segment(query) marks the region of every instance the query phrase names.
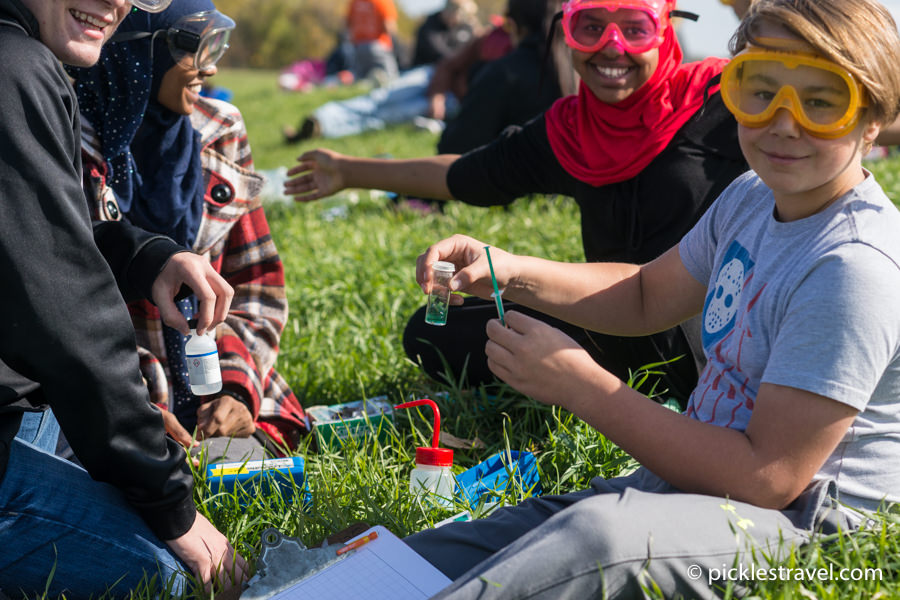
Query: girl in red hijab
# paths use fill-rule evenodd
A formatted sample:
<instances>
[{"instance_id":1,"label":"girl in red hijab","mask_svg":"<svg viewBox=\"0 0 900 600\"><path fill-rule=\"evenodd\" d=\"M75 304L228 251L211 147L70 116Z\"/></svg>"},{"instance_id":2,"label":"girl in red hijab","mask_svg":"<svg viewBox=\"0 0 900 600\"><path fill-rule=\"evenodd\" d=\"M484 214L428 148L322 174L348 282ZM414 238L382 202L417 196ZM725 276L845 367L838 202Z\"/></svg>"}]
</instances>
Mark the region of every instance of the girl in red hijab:
<instances>
[{"instance_id":1,"label":"girl in red hijab","mask_svg":"<svg viewBox=\"0 0 900 600\"><path fill-rule=\"evenodd\" d=\"M683 56L669 19L676 2L667 0L622 1L571 0L563 5L562 27L582 82L578 93L556 103L546 114L547 132L553 150L565 170L581 181L597 187L629 179L639 173L665 149L679 130L701 107L708 82L722 71L726 59L710 58L698 63L682 64Z\"/></svg>"},{"instance_id":2,"label":"girl in red hijab","mask_svg":"<svg viewBox=\"0 0 900 600\"><path fill-rule=\"evenodd\" d=\"M678 242L725 187L747 167L738 145L735 122L718 94L718 78L726 60L715 57L686 65L671 20L680 15L673 0L568 0L559 16L575 70L582 80L577 94L563 98L522 127L511 127L490 144L463 155L445 155L409 160L384 160L349 157L322 148L305 153L290 171L284 192L300 201L318 200L348 187L382 189L419 197L455 199L480 206L505 205L532 193L572 196L581 210L583 247L587 261L648 262ZM693 322L648 337L626 338L596 334L521 307L509 306L556 326L587 349L596 362L623 379L642 366L667 360L659 387L683 404L695 385L703 360L698 338L699 327ZM486 321L497 317L494 304L470 297L462 306L451 307L447 327L434 327L424 324L424 307L411 317L404 334L404 350L431 376L440 380L449 364L451 375L467 387L495 382L484 355Z\"/></svg>"}]
</instances>

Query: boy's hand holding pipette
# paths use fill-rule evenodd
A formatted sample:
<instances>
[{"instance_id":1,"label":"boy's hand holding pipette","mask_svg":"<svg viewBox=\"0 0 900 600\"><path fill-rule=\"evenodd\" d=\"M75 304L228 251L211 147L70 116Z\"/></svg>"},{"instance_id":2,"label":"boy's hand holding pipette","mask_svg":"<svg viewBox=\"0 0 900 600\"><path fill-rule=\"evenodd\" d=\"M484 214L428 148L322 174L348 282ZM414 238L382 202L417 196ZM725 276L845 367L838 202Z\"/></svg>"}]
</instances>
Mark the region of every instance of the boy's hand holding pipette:
<instances>
[{"instance_id":1,"label":"boy's hand holding pipette","mask_svg":"<svg viewBox=\"0 0 900 600\"><path fill-rule=\"evenodd\" d=\"M505 312L506 328L501 324L499 319L492 319L487 326L488 341L485 347L489 367L494 374L518 391L545 404L557 405L569 409L568 401L591 396L593 378L599 373L604 371L579 344L566 334L542 321L516 311Z\"/></svg>"},{"instance_id":2,"label":"boy's hand holding pipette","mask_svg":"<svg viewBox=\"0 0 900 600\"><path fill-rule=\"evenodd\" d=\"M468 293L489 300L494 290L489 266L485 251L486 244L467 236L455 235L431 246L418 257L416 267L416 279L425 294L430 293L433 280L433 264L438 261L452 262L458 268L451 282L451 291ZM501 290L508 286L513 279L513 270L515 256L492 246L490 252L497 283ZM463 298L453 293L450 298L450 303L454 305L462 304Z\"/></svg>"}]
</instances>

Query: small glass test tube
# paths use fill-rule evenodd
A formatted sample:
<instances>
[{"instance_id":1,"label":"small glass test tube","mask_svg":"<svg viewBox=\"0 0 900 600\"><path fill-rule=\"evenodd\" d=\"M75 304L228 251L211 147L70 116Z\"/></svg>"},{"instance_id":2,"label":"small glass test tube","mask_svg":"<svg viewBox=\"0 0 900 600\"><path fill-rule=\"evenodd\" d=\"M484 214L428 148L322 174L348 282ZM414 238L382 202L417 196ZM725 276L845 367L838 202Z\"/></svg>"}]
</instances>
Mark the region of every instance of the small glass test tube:
<instances>
[{"instance_id":1,"label":"small glass test tube","mask_svg":"<svg viewBox=\"0 0 900 600\"><path fill-rule=\"evenodd\" d=\"M441 326L446 325L450 294L449 283L455 272L455 264L443 261L437 261L432 265L433 273L433 283L431 293L429 294L425 317L425 322L429 324Z\"/></svg>"}]
</instances>

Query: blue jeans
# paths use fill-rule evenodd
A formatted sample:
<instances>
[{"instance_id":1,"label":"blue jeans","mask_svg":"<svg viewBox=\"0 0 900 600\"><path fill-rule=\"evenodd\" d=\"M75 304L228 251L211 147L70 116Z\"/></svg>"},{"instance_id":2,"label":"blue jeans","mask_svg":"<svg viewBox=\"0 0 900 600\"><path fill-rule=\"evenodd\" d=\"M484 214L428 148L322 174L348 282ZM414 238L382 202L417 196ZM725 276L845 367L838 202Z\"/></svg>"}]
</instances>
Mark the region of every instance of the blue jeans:
<instances>
[{"instance_id":1,"label":"blue jeans","mask_svg":"<svg viewBox=\"0 0 900 600\"><path fill-rule=\"evenodd\" d=\"M358 134L367 131L380 130L389 125L410 122L416 117L425 114L430 106L426 91L434 69L433 65L424 65L406 71L388 86L375 89L367 94L340 101L329 102L316 109L313 115L319 123L322 138L339 138ZM448 95L446 110L451 114L458 106L458 101L452 95Z\"/></svg>"},{"instance_id":2,"label":"blue jeans","mask_svg":"<svg viewBox=\"0 0 900 600\"><path fill-rule=\"evenodd\" d=\"M138 587L145 574L157 577L155 583L171 582L173 595L180 595L185 588L189 571L153 533L115 487L93 480L84 469L15 438L11 445L7 470L0 484L0 588L7 596L41 596L54 567L55 571L47 593L51 598L64 593L71 599L99 596L109 588L117 598Z\"/></svg>"},{"instance_id":3,"label":"blue jeans","mask_svg":"<svg viewBox=\"0 0 900 600\"><path fill-rule=\"evenodd\" d=\"M15 437L20 440L29 443L50 454L55 453L59 435L60 427L51 410L49 408L41 412L27 412L23 414L19 430Z\"/></svg>"}]
</instances>

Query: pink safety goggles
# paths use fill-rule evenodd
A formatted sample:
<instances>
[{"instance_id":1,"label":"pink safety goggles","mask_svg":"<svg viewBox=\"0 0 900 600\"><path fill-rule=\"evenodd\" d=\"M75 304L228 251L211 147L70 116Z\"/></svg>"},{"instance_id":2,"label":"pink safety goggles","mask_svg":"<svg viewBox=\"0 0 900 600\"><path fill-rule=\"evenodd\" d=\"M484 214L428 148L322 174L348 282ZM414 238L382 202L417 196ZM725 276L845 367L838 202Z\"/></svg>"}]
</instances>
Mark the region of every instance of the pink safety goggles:
<instances>
[{"instance_id":1,"label":"pink safety goggles","mask_svg":"<svg viewBox=\"0 0 900 600\"><path fill-rule=\"evenodd\" d=\"M663 42L665 32L670 23L670 10L674 8L674 0L568 0L563 6L562 25L567 45L581 52L597 52L611 43L617 45L622 52L639 54L659 47Z\"/></svg>"}]
</instances>

